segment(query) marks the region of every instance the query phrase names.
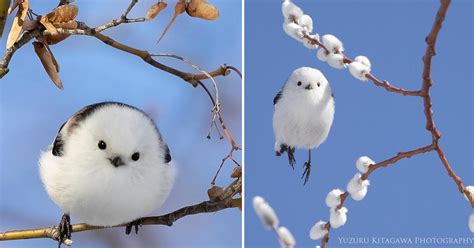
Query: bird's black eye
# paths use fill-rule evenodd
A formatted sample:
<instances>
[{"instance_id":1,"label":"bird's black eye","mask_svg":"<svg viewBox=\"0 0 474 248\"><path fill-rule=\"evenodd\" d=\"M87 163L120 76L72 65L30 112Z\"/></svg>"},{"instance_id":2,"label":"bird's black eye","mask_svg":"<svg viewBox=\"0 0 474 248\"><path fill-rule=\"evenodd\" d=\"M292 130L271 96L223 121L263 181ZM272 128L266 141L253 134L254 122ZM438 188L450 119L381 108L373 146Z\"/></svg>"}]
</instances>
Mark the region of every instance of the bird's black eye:
<instances>
[{"instance_id":1,"label":"bird's black eye","mask_svg":"<svg viewBox=\"0 0 474 248\"><path fill-rule=\"evenodd\" d=\"M141 155L137 152L136 152L134 153L133 153L131 157L133 161L135 161L139 160L140 156Z\"/></svg>"},{"instance_id":2,"label":"bird's black eye","mask_svg":"<svg viewBox=\"0 0 474 248\"><path fill-rule=\"evenodd\" d=\"M318 81L317 86L320 87L320 82L319 83Z\"/></svg>"},{"instance_id":3,"label":"bird's black eye","mask_svg":"<svg viewBox=\"0 0 474 248\"><path fill-rule=\"evenodd\" d=\"M106 143L102 140L100 141L99 141L98 145L99 149L104 150L106 149Z\"/></svg>"},{"instance_id":4,"label":"bird's black eye","mask_svg":"<svg viewBox=\"0 0 474 248\"><path fill-rule=\"evenodd\" d=\"M301 86L302 85L301 81L298 81L297 86Z\"/></svg>"}]
</instances>

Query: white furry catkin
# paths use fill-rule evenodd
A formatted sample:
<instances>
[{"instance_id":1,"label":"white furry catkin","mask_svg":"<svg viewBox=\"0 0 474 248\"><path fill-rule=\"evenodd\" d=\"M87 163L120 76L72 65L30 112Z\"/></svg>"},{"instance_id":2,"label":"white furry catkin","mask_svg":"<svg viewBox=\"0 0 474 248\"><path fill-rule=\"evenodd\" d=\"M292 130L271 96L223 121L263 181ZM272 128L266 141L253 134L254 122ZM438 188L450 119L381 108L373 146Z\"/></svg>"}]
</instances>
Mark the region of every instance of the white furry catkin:
<instances>
[{"instance_id":1,"label":"white furry catkin","mask_svg":"<svg viewBox=\"0 0 474 248\"><path fill-rule=\"evenodd\" d=\"M325 201L327 206L331 208L334 208L341 204L341 200L340 195L344 193L342 190L338 189L332 189L328 194Z\"/></svg>"},{"instance_id":2,"label":"white furry catkin","mask_svg":"<svg viewBox=\"0 0 474 248\"><path fill-rule=\"evenodd\" d=\"M322 42L327 49L332 53L340 53L344 51L343 43L335 36L330 34L325 34L327 35L322 36Z\"/></svg>"},{"instance_id":3,"label":"white furry catkin","mask_svg":"<svg viewBox=\"0 0 474 248\"><path fill-rule=\"evenodd\" d=\"M303 11L296 5L291 1L289 0L285 0L282 4L282 12L285 19L294 19L296 20L303 16Z\"/></svg>"},{"instance_id":4,"label":"white furry catkin","mask_svg":"<svg viewBox=\"0 0 474 248\"><path fill-rule=\"evenodd\" d=\"M358 56L356 57L355 57L354 61L357 62L358 62L364 65L370 69L371 69L371 63L369 59L367 58L369 57L363 56Z\"/></svg>"},{"instance_id":5,"label":"white furry catkin","mask_svg":"<svg viewBox=\"0 0 474 248\"><path fill-rule=\"evenodd\" d=\"M258 215L262 222L264 226L268 229L272 229L277 227L279 223L279 220L275 212L271 206L261 197L260 196L256 196L253 200L253 206L256 213Z\"/></svg>"},{"instance_id":6,"label":"white furry catkin","mask_svg":"<svg viewBox=\"0 0 474 248\"><path fill-rule=\"evenodd\" d=\"M471 213L471 215L469 217L468 225L471 232L474 233L474 213Z\"/></svg>"},{"instance_id":7,"label":"white furry catkin","mask_svg":"<svg viewBox=\"0 0 474 248\"><path fill-rule=\"evenodd\" d=\"M295 39L298 41L303 42L304 30L304 28L295 23L291 22L287 23L285 23L283 24L283 28L286 34Z\"/></svg>"},{"instance_id":8,"label":"white furry catkin","mask_svg":"<svg viewBox=\"0 0 474 248\"><path fill-rule=\"evenodd\" d=\"M367 188L370 184L368 179L361 181L361 175L360 173L356 173L352 179L351 179L347 185L347 191L352 195L357 195L358 191L359 193L359 195L364 192L360 192L360 191L367 190ZM362 195L365 196L365 194Z\"/></svg>"},{"instance_id":9,"label":"white furry catkin","mask_svg":"<svg viewBox=\"0 0 474 248\"><path fill-rule=\"evenodd\" d=\"M328 58L328 54L329 55L323 48L320 48L317 52L317 57L320 61L325 62L327 62Z\"/></svg>"},{"instance_id":10,"label":"white furry catkin","mask_svg":"<svg viewBox=\"0 0 474 248\"><path fill-rule=\"evenodd\" d=\"M331 208L330 211L330 223L332 228L336 229L342 226L346 223L347 219L347 212L348 212L347 208L343 207L339 209L335 208Z\"/></svg>"},{"instance_id":11,"label":"white furry catkin","mask_svg":"<svg viewBox=\"0 0 474 248\"><path fill-rule=\"evenodd\" d=\"M312 18L308 15L302 15L297 21L300 26L303 27L306 32L307 33L311 33L313 30L313 23Z\"/></svg>"},{"instance_id":12,"label":"white furry catkin","mask_svg":"<svg viewBox=\"0 0 474 248\"><path fill-rule=\"evenodd\" d=\"M365 76L369 73L370 73L370 68L366 66L359 62L351 62L348 67L350 72L352 76L359 80L363 81L367 81L369 79Z\"/></svg>"},{"instance_id":13,"label":"white furry catkin","mask_svg":"<svg viewBox=\"0 0 474 248\"><path fill-rule=\"evenodd\" d=\"M325 226L327 223L321 220L320 219L310 230L310 231L309 235L312 240L317 240L323 238L328 232L327 228Z\"/></svg>"},{"instance_id":14,"label":"white furry catkin","mask_svg":"<svg viewBox=\"0 0 474 248\"><path fill-rule=\"evenodd\" d=\"M316 44L312 44L312 42L308 39L304 38L302 41L305 46L306 47L310 49L317 49L319 46ZM319 41L319 35L317 34L313 34L315 35L309 35L311 38Z\"/></svg>"},{"instance_id":15,"label":"white furry catkin","mask_svg":"<svg viewBox=\"0 0 474 248\"><path fill-rule=\"evenodd\" d=\"M292 248L295 246L296 242L294 237L290 231L285 227L279 227L277 231L278 236L280 241L280 244L282 248Z\"/></svg>"},{"instance_id":16,"label":"white furry catkin","mask_svg":"<svg viewBox=\"0 0 474 248\"><path fill-rule=\"evenodd\" d=\"M470 192L471 196L474 197L474 186L470 185L468 186L466 186L466 190ZM469 199L465 193L464 195L465 198L468 202L469 200Z\"/></svg>"},{"instance_id":17,"label":"white furry catkin","mask_svg":"<svg viewBox=\"0 0 474 248\"><path fill-rule=\"evenodd\" d=\"M370 165L376 163L373 160L366 156L362 156L358 158L356 162L356 167L361 173L365 173L367 172Z\"/></svg>"},{"instance_id":18,"label":"white furry catkin","mask_svg":"<svg viewBox=\"0 0 474 248\"><path fill-rule=\"evenodd\" d=\"M332 67L337 69L341 69L345 68L344 60L344 56L342 54L330 53L327 57L327 63Z\"/></svg>"}]
</instances>

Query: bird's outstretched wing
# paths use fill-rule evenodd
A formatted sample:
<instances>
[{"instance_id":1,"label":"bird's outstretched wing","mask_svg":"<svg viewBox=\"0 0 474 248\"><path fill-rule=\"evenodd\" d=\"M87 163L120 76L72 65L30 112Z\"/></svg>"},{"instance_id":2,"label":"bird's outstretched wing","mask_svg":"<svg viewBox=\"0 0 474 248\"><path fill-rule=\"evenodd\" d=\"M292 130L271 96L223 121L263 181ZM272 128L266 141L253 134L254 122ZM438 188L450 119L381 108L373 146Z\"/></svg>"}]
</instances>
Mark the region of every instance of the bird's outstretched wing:
<instances>
[{"instance_id":1,"label":"bird's outstretched wing","mask_svg":"<svg viewBox=\"0 0 474 248\"><path fill-rule=\"evenodd\" d=\"M273 100L273 104L276 105L277 102L281 99L282 95L282 90L280 90L274 98Z\"/></svg>"}]
</instances>

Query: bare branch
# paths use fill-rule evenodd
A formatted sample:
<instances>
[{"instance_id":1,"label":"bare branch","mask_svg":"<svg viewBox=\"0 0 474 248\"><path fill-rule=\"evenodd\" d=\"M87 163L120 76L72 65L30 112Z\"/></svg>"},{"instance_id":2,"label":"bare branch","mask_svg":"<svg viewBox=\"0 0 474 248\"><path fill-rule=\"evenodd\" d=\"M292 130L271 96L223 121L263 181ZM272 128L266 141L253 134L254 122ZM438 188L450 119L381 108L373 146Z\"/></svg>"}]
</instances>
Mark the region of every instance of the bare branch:
<instances>
[{"instance_id":1,"label":"bare branch","mask_svg":"<svg viewBox=\"0 0 474 248\"><path fill-rule=\"evenodd\" d=\"M204 213L210 213L229 208L233 208L232 203L232 198L227 199L219 202L205 201L198 204L185 207L161 216L157 216L147 217L139 219L142 225L161 225L172 226L174 222L186 216ZM0 232L0 241L13 240L25 239L48 238L59 240L59 234L57 230L57 226L52 226L52 227L32 229L19 230L3 232ZM83 223L72 225L72 232L79 232L120 227L125 227L129 223L111 227L104 227L90 226Z\"/></svg>"}]
</instances>

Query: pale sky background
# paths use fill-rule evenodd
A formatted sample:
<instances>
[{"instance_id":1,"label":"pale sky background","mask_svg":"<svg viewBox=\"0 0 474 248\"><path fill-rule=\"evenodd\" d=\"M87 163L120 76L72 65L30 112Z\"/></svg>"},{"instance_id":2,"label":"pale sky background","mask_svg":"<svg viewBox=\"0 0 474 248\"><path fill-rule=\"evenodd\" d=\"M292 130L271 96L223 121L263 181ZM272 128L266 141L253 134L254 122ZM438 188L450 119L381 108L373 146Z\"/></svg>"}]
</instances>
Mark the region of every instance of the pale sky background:
<instances>
[{"instance_id":1,"label":"pale sky background","mask_svg":"<svg viewBox=\"0 0 474 248\"><path fill-rule=\"evenodd\" d=\"M421 98L406 97L388 92L369 83L356 80L347 70L337 70L318 60L315 53L285 34L282 28L281 1L246 1L246 58L245 122L246 160L246 247L278 247L278 242L274 234L265 230L252 209L251 198L260 194L271 204L280 218L280 223L292 231L299 247L313 247L321 242L309 240L309 230L317 220L329 220L329 211L324 202L327 193L334 188L343 188L356 172L355 161L359 157L366 154L376 161L382 161L401 152L427 145L431 142L431 136L426 130ZM370 177L371 184L366 198L358 203L349 198L345 206L349 209L347 225L332 231L329 247L401 247L396 245L388 246L364 245L341 245L338 237L473 237L468 228L468 217L473 210L449 177L435 153L429 153L401 161L387 168L376 171ZM431 28L440 1L430 0L404 1L346 0L294 0L314 19L314 31L322 35L330 33L342 39L348 56L366 55L370 58L374 74L396 86L415 90L421 88L422 59L426 46L423 40ZM437 54L434 58L432 76L434 83L432 90L434 117L443 135L440 143L454 169L467 185L474 185L473 148L473 35L472 22L473 1L453 1L437 43ZM335 95L336 105L335 121L327 141L313 152L313 168L310 181L304 188L300 178L307 156L307 151L297 151L295 171L291 170L285 157L275 157L273 148L274 142L272 127L273 99L291 72L302 65L318 68L327 76ZM457 247L445 245L411 247Z\"/></svg>"},{"instance_id":2,"label":"pale sky background","mask_svg":"<svg viewBox=\"0 0 474 248\"><path fill-rule=\"evenodd\" d=\"M61 66L60 75L65 87L63 91L57 89L50 81L29 43L16 53L10 65L10 71L0 82L0 231L57 225L63 212L49 199L42 186L38 175L37 162L41 150L45 150L54 138L60 125L71 115L85 105L106 100L121 101L143 109L151 114L166 139L178 168L178 174L174 189L165 205L153 213L159 215L206 200L210 182L222 158L227 154L229 147L227 141L218 139L215 132L211 141L206 139L211 117L211 103L202 89L192 87L180 79L156 69L138 58L112 48L93 38L75 36L51 47ZM213 22L188 17L185 13L177 19L160 44L156 46L156 40L172 16L175 0L152 22L125 25L106 31L106 34L123 43L156 53L171 53L183 56L207 70L214 70L221 64L225 63L241 68L241 1L214 0L214 4L220 9L220 18ZM138 235L127 236L122 228L72 234L76 247L241 247L241 213L237 208L216 213L189 216L176 222L173 227L159 226L148 226L141 228ZM228 77L216 79L220 86L222 99L222 113L230 130L241 144L241 83L235 73ZM85 21L91 26L100 25L120 16L130 1L108 1L76 0L80 8L78 20ZM54 247L56 243L48 238L22 241L0 242L0 247ZM58 1L30 1L35 13L44 13L56 6ZM129 17L141 17L155 1L147 0L139 2ZM229 176L234 166L229 163L225 167L218 181L218 185L225 186L232 181ZM192 71L190 67L170 59L159 59L164 63L175 66L183 70ZM4 49L9 27L13 18L9 18L4 36L0 41L0 47Z\"/></svg>"}]
</instances>

